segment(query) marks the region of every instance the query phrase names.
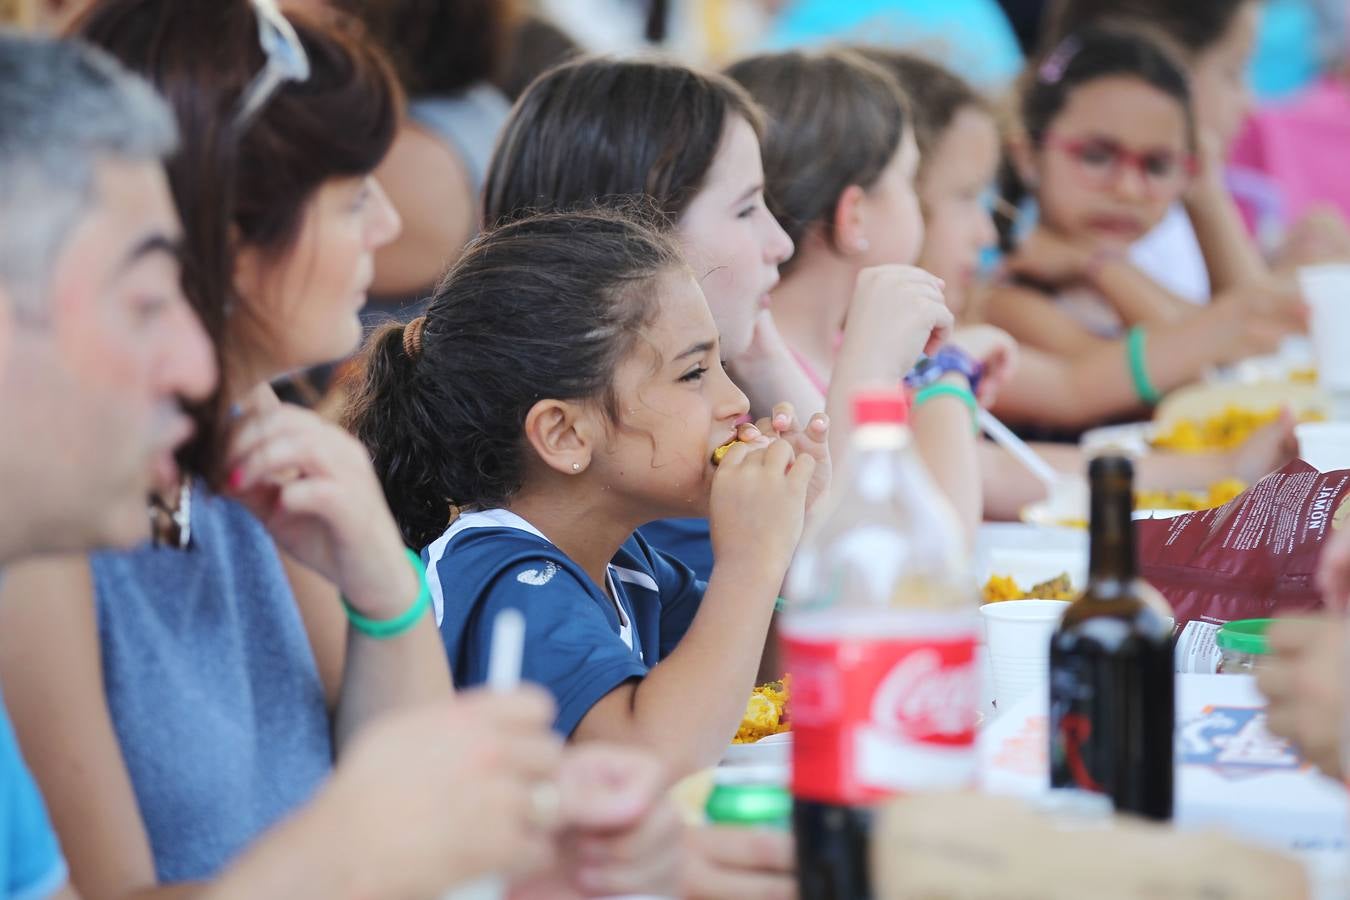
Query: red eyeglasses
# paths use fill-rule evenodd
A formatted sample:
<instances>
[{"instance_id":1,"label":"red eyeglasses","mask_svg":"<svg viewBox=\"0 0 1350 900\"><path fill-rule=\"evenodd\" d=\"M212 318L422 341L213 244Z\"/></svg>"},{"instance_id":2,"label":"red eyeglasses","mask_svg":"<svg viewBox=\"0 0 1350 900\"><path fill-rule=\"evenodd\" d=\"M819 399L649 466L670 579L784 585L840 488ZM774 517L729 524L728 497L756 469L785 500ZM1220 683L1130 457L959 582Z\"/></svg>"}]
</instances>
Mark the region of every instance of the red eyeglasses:
<instances>
[{"instance_id":1,"label":"red eyeglasses","mask_svg":"<svg viewBox=\"0 0 1350 900\"><path fill-rule=\"evenodd\" d=\"M1178 190L1190 178L1196 174L1197 162L1193 154L1183 154L1165 149L1133 151L1108 138L1071 139L1048 135L1045 140L1046 145L1062 152L1073 160L1086 179L1099 187L1114 185L1126 168L1136 171L1150 196Z\"/></svg>"}]
</instances>

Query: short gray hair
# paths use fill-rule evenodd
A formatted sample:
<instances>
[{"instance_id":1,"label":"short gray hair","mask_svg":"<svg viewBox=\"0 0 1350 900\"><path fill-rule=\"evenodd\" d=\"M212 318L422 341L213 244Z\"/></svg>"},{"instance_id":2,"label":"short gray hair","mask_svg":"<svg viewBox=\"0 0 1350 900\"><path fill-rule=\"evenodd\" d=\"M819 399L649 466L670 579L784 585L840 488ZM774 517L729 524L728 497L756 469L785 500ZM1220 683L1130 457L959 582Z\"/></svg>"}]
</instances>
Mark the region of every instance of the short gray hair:
<instances>
[{"instance_id":1,"label":"short gray hair","mask_svg":"<svg viewBox=\"0 0 1350 900\"><path fill-rule=\"evenodd\" d=\"M71 233L96 199L95 178L98 165L104 161L161 162L176 149L177 135L173 114L148 83L132 74L105 53L80 42L23 35L0 28L0 281L22 310L40 312L55 262Z\"/></svg>"}]
</instances>

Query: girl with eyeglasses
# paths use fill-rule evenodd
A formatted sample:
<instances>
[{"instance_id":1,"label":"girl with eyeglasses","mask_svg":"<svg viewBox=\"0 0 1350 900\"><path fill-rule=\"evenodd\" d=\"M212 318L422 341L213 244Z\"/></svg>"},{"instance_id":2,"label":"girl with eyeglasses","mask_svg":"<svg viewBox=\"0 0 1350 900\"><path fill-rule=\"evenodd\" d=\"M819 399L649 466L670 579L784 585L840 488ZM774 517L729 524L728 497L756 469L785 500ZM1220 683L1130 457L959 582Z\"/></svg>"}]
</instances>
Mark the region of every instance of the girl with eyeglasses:
<instances>
[{"instance_id":1,"label":"girl with eyeglasses","mask_svg":"<svg viewBox=\"0 0 1350 900\"><path fill-rule=\"evenodd\" d=\"M964 327L981 327L985 287L978 278L982 254L995 243L996 234L989 196L1001 159L1001 137L993 105L954 72L912 53L864 46L857 51L892 74L907 95L921 160L915 185L926 225L919 264L944 280L946 301ZM1032 347L1020 347L1017 366L999 392L992 409L1001 417L1020 424L1080 428L1140 411L1123 342L1113 352L1074 358L1061 357ZM1183 325L1154 335L1150 351L1150 372L1162 391L1197 379L1208 366L1261 350L1260 336L1231 328L1231 309L1201 309ZM1238 450L1209 454L1151 454L1137 461L1140 484L1158 490L1179 489L1233 475L1251 481L1285 461L1287 426L1272 426ZM986 515L992 518L1015 518L1023 506L1043 497L1043 485L1001 449L987 443L979 449ZM1070 473L1081 473L1085 462L1076 447L1042 444L1037 449L1053 464Z\"/></svg>"},{"instance_id":2,"label":"girl with eyeglasses","mask_svg":"<svg viewBox=\"0 0 1350 900\"><path fill-rule=\"evenodd\" d=\"M323 837L302 847L266 840L240 865L286 875L289 845L297 854L286 879L272 896L340 895L322 887L330 869L360 876L341 887L367 896L431 896L446 886L492 872L535 875L554 861L559 829L589 811L576 805L612 804L572 836L600 844L591 876L606 890L629 892L670 874L676 825L655 800L662 777L654 761L607 747L566 757L548 732L551 705L533 692L455 700L419 558L405 548L368 459L357 440L307 411L278 403L267 383L282 375L353 352L362 333L359 319L376 252L394 237L400 224L372 173L390 147L399 120L400 93L385 61L347 19L319 11L286 19L272 0L102 0L76 23L76 33L149 78L170 102L181 126L178 152L166 167L183 230L184 289L214 343L220 374L219 391L195 410L196 437L177 460L161 458L151 519L159 539L137 551L35 563L6 577L0 669L22 743L46 797L71 868L71 883L88 897L183 896L186 883L222 878L222 871L272 828L291 818ZM414 711L442 705L442 729Z\"/></svg>"},{"instance_id":3,"label":"girl with eyeglasses","mask_svg":"<svg viewBox=\"0 0 1350 900\"><path fill-rule=\"evenodd\" d=\"M1130 262L1129 247L1152 230L1185 192L1196 172L1196 128L1187 76L1167 50L1144 33L1121 29L1088 28L1070 35L1027 71L1019 103L1020 123L1009 145L1006 188L1014 201L1023 188L1034 194L1040 216L1031 231L1016 242L1005 262L1010 279L992 289L984 311L990 322L1008 330L1025 346L1062 360L1108 359L1128 377L1127 393L1113 392L1117 404L1072 416L1043 399L1004 397L1005 410L1015 419L1077 430L1111 416L1137 413L1158 402L1164 392L1198 376L1204 364L1223 362L1274 349L1282 335L1298 327L1298 319L1277 308L1266 312L1239 295L1219 297L1199 320L1200 308L1167 290Z\"/></svg>"}]
</instances>

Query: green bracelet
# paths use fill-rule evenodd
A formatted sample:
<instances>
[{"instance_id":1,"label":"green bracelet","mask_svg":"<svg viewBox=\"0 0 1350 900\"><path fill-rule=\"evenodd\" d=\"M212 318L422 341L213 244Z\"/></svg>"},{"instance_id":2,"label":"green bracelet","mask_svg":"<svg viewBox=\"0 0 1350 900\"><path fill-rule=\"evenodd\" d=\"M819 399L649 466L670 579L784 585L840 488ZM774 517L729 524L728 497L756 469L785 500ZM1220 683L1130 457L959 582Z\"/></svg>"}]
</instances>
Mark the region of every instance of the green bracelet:
<instances>
[{"instance_id":1,"label":"green bracelet","mask_svg":"<svg viewBox=\"0 0 1350 900\"><path fill-rule=\"evenodd\" d=\"M978 416L979 404L974 394L970 389L951 384L944 384L940 383L931 385L922 389L915 395L912 406L916 408L928 401L941 396L950 396L961 400L969 409L976 434L980 431Z\"/></svg>"},{"instance_id":2,"label":"green bracelet","mask_svg":"<svg viewBox=\"0 0 1350 900\"><path fill-rule=\"evenodd\" d=\"M1129 331L1127 339L1127 355L1134 388L1139 399L1147 406L1156 406L1163 397L1153 385L1148 376L1145 356L1146 344L1146 331L1140 326L1136 326Z\"/></svg>"},{"instance_id":3,"label":"green bracelet","mask_svg":"<svg viewBox=\"0 0 1350 900\"><path fill-rule=\"evenodd\" d=\"M403 635L418 624L430 605L430 594L425 571L420 555L410 549L404 549L417 576L420 587L418 595L408 610L393 619L375 620L364 616L355 610L344 596L340 599L352 627L368 637L379 640L386 640Z\"/></svg>"}]
</instances>

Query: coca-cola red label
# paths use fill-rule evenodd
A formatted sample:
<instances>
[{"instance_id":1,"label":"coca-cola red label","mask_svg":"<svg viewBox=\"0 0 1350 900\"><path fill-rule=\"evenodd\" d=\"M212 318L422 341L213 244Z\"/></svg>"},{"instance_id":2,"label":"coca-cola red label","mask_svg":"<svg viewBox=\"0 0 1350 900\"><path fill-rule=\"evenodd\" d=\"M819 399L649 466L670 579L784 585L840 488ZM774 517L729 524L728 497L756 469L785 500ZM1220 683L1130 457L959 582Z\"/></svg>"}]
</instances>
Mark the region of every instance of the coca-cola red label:
<instances>
[{"instance_id":1,"label":"coca-cola red label","mask_svg":"<svg viewBox=\"0 0 1350 900\"><path fill-rule=\"evenodd\" d=\"M979 689L975 658L976 635L973 631L939 638L827 638L787 634L784 639L788 669L792 673L793 783L797 797L837 804L866 804L899 792L968 787L975 780L975 738Z\"/></svg>"}]
</instances>

